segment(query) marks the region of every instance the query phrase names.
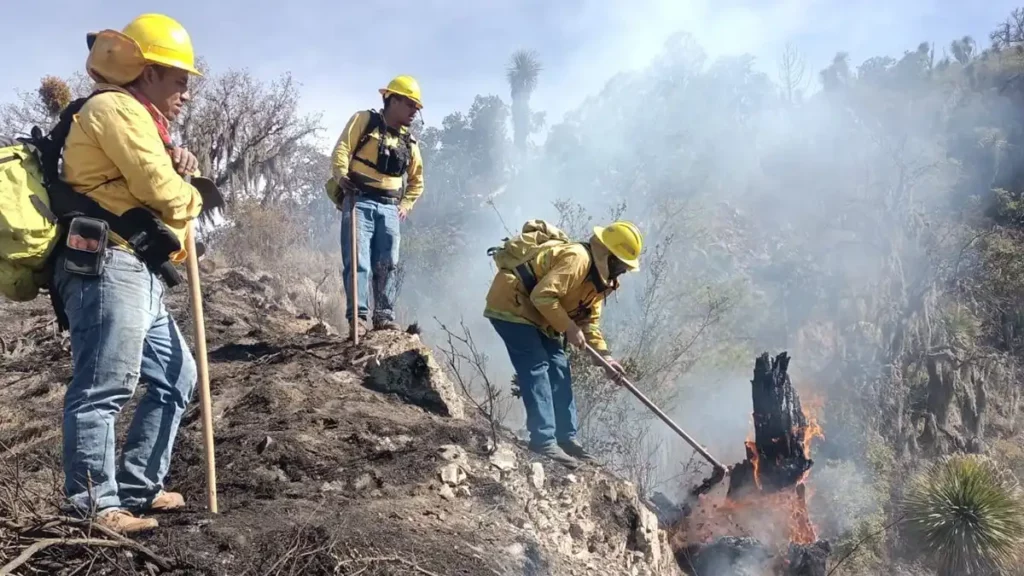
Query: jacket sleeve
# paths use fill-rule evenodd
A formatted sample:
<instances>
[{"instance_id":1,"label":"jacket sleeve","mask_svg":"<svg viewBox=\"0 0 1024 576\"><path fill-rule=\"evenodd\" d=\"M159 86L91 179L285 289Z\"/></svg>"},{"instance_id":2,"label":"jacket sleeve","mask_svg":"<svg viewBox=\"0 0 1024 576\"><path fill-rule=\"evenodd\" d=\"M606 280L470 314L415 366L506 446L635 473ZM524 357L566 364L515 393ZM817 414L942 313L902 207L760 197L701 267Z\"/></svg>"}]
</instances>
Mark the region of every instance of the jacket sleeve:
<instances>
[{"instance_id":1,"label":"jacket sleeve","mask_svg":"<svg viewBox=\"0 0 1024 576\"><path fill-rule=\"evenodd\" d=\"M540 278L530 297L532 303L558 333L565 333L572 321L567 312L561 304L560 299L565 296L572 287L577 285L584 280L589 269L589 260L573 252L568 251L560 255L559 259L553 263L549 271Z\"/></svg>"},{"instance_id":2,"label":"jacket sleeve","mask_svg":"<svg viewBox=\"0 0 1024 576\"><path fill-rule=\"evenodd\" d=\"M335 182L339 182L348 177L351 157L358 143L359 138L367 124L369 119L369 114L364 111L359 111L350 118L338 139L332 154L332 168L331 172Z\"/></svg>"},{"instance_id":3,"label":"jacket sleeve","mask_svg":"<svg viewBox=\"0 0 1024 576\"><path fill-rule=\"evenodd\" d=\"M423 164L421 152L418 143L413 143L411 147L411 155L410 164L407 171L407 188L399 207L407 210L411 210L416 201L421 195L424 189Z\"/></svg>"},{"instance_id":4,"label":"jacket sleeve","mask_svg":"<svg viewBox=\"0 0 1024 576\"><path fill-rule=\"evenodd\" d=\"M93 133L98 145L123 175L130 193L142 204L155 211L164 222L182 222L197 218L202 207L202 199L197 189L185 181L174 168L171 159L161 139L151 116L141 107L122 105L104 109L96 112L92 123Z\"/></svg>"},{"instance_id":5,"label":"jacket sleeve","mask_svg":"<svg viewBox=\"0 0 1024 576\"><path fill-rule=\"evenodd\" d=\"M592 347L603 356L611 356L611 353L605 340L600 325L600 320L603 309L603 299L598 299L590 310L588 315L584 318L580 319L579 323L588 343Z\"/></svg>"}]
</instances>

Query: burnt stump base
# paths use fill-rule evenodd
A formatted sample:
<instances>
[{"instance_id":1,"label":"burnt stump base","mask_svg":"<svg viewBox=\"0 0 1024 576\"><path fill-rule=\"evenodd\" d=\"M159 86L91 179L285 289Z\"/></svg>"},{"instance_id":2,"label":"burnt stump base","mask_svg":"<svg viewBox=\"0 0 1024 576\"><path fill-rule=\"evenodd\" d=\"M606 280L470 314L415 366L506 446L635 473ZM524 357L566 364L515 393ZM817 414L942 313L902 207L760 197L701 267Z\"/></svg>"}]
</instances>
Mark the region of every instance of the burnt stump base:
<instances>
[{"instance_id":1,"label":"burnt stump base","mask_svg":"<svg viewBox=\"0 0 1024 576\"><path fill-rule=\"evenodd\" d=\"M676 553L677 562L684 572L691 576L760 576L769 572L784 576L827 576L827 559L831 551L830 543L821 540L811 544L790 544L786 557L776 557L755 538L726 536L706 545L694 545Z\"/></svg>"}]
</instances>

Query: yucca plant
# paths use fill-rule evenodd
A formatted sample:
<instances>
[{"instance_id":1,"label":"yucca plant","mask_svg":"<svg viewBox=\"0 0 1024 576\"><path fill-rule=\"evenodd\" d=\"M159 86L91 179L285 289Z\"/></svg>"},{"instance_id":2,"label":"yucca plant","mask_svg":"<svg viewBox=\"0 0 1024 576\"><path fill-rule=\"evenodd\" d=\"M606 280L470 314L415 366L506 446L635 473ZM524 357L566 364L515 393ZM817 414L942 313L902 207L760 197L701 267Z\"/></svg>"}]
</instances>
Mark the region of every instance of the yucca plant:
<instances>
[{"instance_id":1,"label":"yucca plant","mask_svg":"<svg viewBox=\"0 0 1024 576\"><path fill-rule=\"evenodd\" d=\"M1024 548L1024 496L1015 477L984 456L972 455L955 455L940 460L913 480L905 501L906 522L921 551L935 562L941 576L986 576L1016 565Z\"/></svg>"}]
</instances>

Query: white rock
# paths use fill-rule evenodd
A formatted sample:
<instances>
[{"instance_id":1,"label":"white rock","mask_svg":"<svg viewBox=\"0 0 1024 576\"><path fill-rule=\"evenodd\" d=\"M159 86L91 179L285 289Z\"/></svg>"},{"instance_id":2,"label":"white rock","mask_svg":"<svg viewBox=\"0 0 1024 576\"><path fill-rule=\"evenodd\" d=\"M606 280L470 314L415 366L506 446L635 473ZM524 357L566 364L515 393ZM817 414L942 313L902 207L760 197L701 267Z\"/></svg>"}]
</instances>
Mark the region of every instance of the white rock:
<instances>
[{"instance_id":1,"label":"white rock","mask_svg":"<svg viewBox=\"0 0 1024 576\"><path fill-rule=\"evenodd\" d=\"M538 462L534 462L532 465L531 481L534 487L539 490L539 489L543 488L545 479L545 472L542 464Z\"/></svg>"},{"instance_id":2,"label":"white rock","mask_svg":"<svg viewBox=\"0 0 1024 576\"><path fill-rule=\"evenodd\" d=\"M604 495L606 499L612 502L616 502L618 498L617 491L613 485L608 485L605 491Z\"/></svg>"},{"instance_id":3,"label":"white rock","mask_svg":"<svg viewBox=\"0 0 1024 576\"><path fill-rule=\"evenodd\" d=\"M447 484L443 484L439 491L440 496L446 500L455 500L456 496L451 487Z\"/></svg>"},{"instance_id":4,"label":"white rock","mask_svg":"<svg viewBox=\"0 0 1024 576\"><path fill-rule=\"evenodd\" d=\"M641 554L648 563L653 566L660 566L662 553L659 532L658 521L655 514L642 504L636 502L633 506L639 518L634 532L637 554Z\"/></svg>"},{"instance_id":5,"label":"white rock","mask_svg":"<svg viewBox=\"0 0 1024 576\"><path fill-rule=\"evenodd\" d=\"M558 549L562 554L567 555L571 555L572 551L573 539L568 535L564 535L558 538Z\"/></svg>"},{"instance_id":6,"label":"white rock","mask_svg":"<svg viewBox=\"0 0 1024 576\"><path fill-rule=\"evenodd\" d=\"M463 482L466 478L466 473L458 463L450 463L440 469L440 479L446 484L452 486L457 486Z\"/></svg>"},{"instance_id":7,"label":"white rock","mask_svg":"<svg viewBox=\"0 0 1024 576\"><path fill-rule=\"evenodd\" d=\"M326 492L332 492L343 491L345 487L344 481L336 480L338 481L326 482L321 486L321 491Z\"/></svg>"},{"instance_id":8,"label":"white rock","mask_svg":"<svg viewBox=\"0 0 1024 576\"><path fill-rule=\"evenodd\" d=\"M499 470L506 471L513 470L516 466L517 462L515 453L507 446L501 445L496 452L489 457L490 463Z\"/></svg>"},{"instance_id":9,"label":"white rock","mask_svg":"<svg viewBox=\"0 0 1024 576\"><path fill-rule=\"evenodd\" d=\"M372 476L368 473L364 473L356 479L353 486L356 491L360 491L364 490L369 487L373 482Z\"/></svg>"}]
</instances>

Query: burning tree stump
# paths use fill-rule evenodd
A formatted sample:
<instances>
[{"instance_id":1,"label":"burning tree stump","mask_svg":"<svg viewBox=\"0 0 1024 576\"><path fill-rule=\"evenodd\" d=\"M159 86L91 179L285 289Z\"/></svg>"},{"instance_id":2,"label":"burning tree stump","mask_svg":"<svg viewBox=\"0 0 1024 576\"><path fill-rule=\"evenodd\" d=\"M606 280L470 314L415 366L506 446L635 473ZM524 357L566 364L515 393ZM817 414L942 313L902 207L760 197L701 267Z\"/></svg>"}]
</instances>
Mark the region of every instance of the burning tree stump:
<instances>
[{"instance_id":1,"label":"burning tree stump","mask_svg":"<svg viewBox=\"0 0 1024 576\"><path fill-rule=\"evenodd\" d=\"M805 413L788 373L790 357L784 352L772 358L767 352L756 358L752 386L754 435L746 444L746 459L731 468L729 485L700 497L696 506L682 523L673 538L678 564L689 574L709 573L718 576L742 576L771 573L789 576L824 576L825 561L830 551L828 543L818 541L807 510L805 480L813 464L810 455L810 440L821 433L817 423Z\"/></svg>"},{"instance_id":2,"label":"burning tree stump","mask_svg":"<svg viewBox=\"0 0 1024 576\"><path fill-rule=\"evenodd\" d=\"M730 478L729 497L738 496L754 487L761 492L772 493L796 486L804 477L813 464L807 453L807 443L816 428L809 424L787 371L790 358L784 351L772 360L766 352L755 360L754 377L752 381L754 440L746 442L747 460L733 468Z\"/></svg>"}]
</instances>

